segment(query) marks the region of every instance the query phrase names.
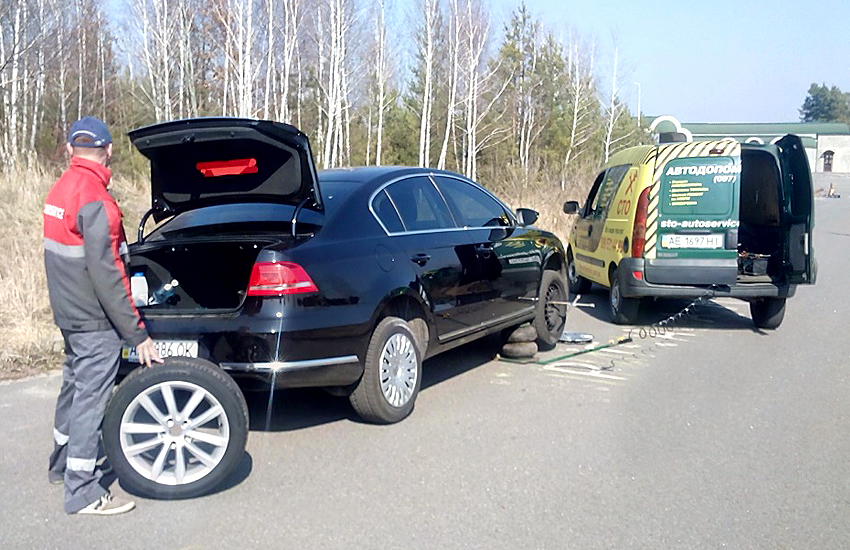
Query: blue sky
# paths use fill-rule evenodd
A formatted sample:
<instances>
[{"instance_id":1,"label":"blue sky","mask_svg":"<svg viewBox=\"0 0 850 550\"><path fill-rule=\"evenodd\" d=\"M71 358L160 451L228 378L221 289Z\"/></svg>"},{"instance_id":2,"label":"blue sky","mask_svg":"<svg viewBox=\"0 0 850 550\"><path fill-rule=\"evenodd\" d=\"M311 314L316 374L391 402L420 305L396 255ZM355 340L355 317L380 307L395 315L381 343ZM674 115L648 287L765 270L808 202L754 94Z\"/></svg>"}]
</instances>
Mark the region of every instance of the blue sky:
<instances>
[{"instance_id":1,"label":"blue sky","mask_svg":"<svg viewBox=\"0 0 850 550\"><path fill-rule=\"evenodd\" d=\"M844 91L850 91L850 1L822 0L816 2L704 0L656 1L526 0L526 5L557 35L568 36L571 29L596 42L601 76L609 79L615 39L619 49L621 94L634 112L637 108L637 81L641 89L641 110L648 115L671 114L683 122L784 122L800 120L798 111L812 82L836 85ZM491 4L495 20L505 20L510 10L519 5L519 0L496 0ZM610 90L609 80L600 84Z\"/></svg>"}]
</instances>

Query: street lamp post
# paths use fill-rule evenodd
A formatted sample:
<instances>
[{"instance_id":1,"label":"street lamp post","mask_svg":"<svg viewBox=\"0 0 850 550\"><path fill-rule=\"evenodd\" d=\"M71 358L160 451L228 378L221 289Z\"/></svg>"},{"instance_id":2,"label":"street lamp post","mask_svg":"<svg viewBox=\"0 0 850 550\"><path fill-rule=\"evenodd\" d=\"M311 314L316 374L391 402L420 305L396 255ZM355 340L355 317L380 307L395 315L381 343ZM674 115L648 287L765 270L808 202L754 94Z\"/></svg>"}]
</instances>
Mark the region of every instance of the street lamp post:
<instances>
[{"instance_id":1,"label":"street lamp post","mask_svg":"<svg viewBox=\"0 0 850 550\"><path fill-rule=\"evenodd\" d=\"M638 128L642 127L641 126L641 86L639 82L632 83L637 87L638 96L637 97L637 116Z\"/></svg>"}]
</instances>

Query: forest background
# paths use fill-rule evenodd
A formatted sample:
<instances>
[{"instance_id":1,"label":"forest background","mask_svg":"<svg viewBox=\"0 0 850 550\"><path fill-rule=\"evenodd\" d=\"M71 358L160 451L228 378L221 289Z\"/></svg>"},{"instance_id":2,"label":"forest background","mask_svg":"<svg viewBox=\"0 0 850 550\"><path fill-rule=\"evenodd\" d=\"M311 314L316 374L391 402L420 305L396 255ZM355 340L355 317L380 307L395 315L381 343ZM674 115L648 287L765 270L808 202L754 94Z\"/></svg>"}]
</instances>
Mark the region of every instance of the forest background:
<instances>
[{"instance_id":1,"label":"forest background","mask_svg":"<svg viewBox=\"0 0 850 550\"><path fill-rule=\"evenodd\" d=\"M0 377L12 377L54 364L59 336L51 321L42 267L41 212L45 192L68 163L63 148L70 122L90 114L107 121L115 137L114 191L124 211L128 236L149 204L147 164L126 139L127 130L160 121L199 116L229 116L273 119L293 124L309 136L319 168L376 164L418 165L453 170L479 181L513 207L526 206L541 211L540 224L566 238L568 220L560 210L565 199L582 199L595 171L615 150L651 139L621 99L625 78L615 43L604 52L594 40L567 29L551 28L519 3L505 21L497 21L482 0L120 0L111 3L92 0L0 0L0 194L0 251L0 282L4 291L0 304Z\"/></svg>"}]
</instances>

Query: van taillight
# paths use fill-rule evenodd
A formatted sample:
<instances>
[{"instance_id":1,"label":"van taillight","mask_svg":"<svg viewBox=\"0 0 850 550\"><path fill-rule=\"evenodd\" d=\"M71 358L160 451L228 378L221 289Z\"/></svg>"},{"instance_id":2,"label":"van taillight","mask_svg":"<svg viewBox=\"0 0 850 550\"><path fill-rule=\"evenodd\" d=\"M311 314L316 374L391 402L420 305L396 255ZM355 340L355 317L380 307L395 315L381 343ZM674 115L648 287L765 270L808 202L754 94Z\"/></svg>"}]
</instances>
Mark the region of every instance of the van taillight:
<instances>
[{"instance_id":1,"label":"van taillight","mask_svg":"<svg viewBox=\"0 0 850 550\"><path fill-rule=\"evenodd\" d=\"M253 267L247 291L247 296L281 296L291 294L307 293L319 291L307 273L300 265L290 262L256 262Z\"/></svg>"},{"instance_id":2,"label":"van taillight","mask_svg":"<svg viewBox=\"0 0 850 550\"><path fill-rule=\"evenodd\" d=\"M634 258L639 258L643 256L646 239L646 227L648 204L649 200L648 197L651 186L643 190L638 200L635 214L635 218L633 227L631 256Z\"/></svg>"}]
</instances>

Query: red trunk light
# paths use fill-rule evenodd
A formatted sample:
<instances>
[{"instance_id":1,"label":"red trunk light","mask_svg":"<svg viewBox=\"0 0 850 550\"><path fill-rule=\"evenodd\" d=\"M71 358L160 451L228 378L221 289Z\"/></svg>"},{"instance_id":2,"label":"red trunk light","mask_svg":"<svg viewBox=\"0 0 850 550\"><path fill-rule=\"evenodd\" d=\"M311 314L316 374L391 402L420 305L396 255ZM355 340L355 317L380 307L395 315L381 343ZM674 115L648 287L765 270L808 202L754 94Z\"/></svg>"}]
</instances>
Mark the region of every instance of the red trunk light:
<instances>
[{"instance_id":1,"label":"red trunk light","mask_svg":"<svg viewBox=\"0 0 850 550\"><path fill-rule=\"evenodd\" d=\"M307 273L300 265L290 262L257 262L253 267L247 291L247 296L279 296L302 293L317 292L317 287Z\"/></svg>"},{"instance_id":2,"label":"red trunk light","mask_svg":"<svg viewBox=\"0 0 850 550\"><path fill-rule=\"evenodd\" d=\"M236 175L249 174L254 174L258 172L257 162L255 158L248 158L244 159L238 159L223 161L200 162L196 164L196 169L205 177L215 177Z\"/></svg>"},{"instance_id":3,"label":"red trunk light","mask_svg":"<svg viewBox=\"0 0 850 550\"><path fill-rule=\"evenodd\" d=\"M648 204L649 201L648 196L651 187L647 187L642 192L637 203L633 228L631 256L634 258L639 258L643 256L646 239L646 227Z\"/></svg>"},{"instance_id":4,"label":"red trunk light","mask_svg":"<svg viewBox=\"0 0 850 550\"><path fill-rule=\"evenodd\" d=\"M643 280L643 273L642 271L634 270L632 273L633 277L637 280Z\"/></svg>"}]
</instances>

